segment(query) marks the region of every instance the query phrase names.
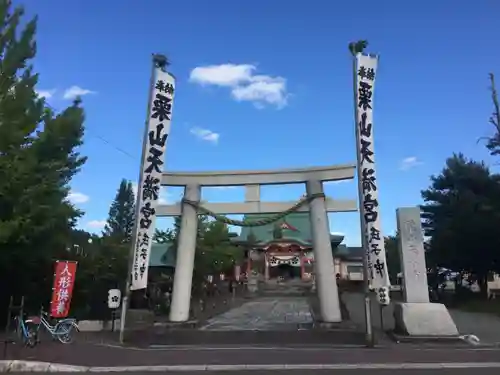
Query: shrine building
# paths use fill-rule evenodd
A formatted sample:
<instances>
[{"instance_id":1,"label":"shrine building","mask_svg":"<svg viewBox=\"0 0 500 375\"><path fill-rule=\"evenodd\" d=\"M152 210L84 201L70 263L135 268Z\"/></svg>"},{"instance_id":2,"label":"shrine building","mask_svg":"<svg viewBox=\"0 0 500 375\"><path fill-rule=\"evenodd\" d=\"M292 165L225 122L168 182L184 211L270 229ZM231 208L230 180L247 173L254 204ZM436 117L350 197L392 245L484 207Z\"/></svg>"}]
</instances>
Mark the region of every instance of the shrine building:
<instances>
[{"instance_id":1,"label":"shrine building","mask_svg":"<svg viewBox=\"0 0 500 375\"><path fill-rule=\"evenodd\" d=\"M311 280L313 273L314 259L309 213L293 213L274 223L252 228L244 227L238 237L232 239L233 243L244 249L246 262L241 268L243 274L248 276L251 272L261 276L266 280L276 279L281 277L287 279L292 278L306 281ZM335 273L338 278L346 280L363 281L363 252L361 247L348 247L341 242L345 239L343 235L331 234L331 241ZM271 215L259 214L245 215L250 222L267 218Z\"/></svg>"}]
</instances>

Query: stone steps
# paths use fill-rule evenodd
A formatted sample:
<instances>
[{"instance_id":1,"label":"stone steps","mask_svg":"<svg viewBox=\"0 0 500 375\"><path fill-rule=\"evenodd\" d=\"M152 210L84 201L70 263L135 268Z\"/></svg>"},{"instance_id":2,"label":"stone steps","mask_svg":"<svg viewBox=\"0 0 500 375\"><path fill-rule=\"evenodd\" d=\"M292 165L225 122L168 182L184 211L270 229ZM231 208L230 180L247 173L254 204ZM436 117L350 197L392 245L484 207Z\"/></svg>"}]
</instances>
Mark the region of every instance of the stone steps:
<instances>
[{"instance_id":1,"label":"stone steps","mask_svg":"<svg viewBox=\"0 0 500 375\"><path fill-rule=\"evenodd\" d=\"M273 284L269 285L269 284L262 283L262 285L259 285L259 289L258 291L260 295L278 296L282 295L283 296L305 296L311 293L311 289L310 285L282 284Z\"/></svg>"}]
</instances>

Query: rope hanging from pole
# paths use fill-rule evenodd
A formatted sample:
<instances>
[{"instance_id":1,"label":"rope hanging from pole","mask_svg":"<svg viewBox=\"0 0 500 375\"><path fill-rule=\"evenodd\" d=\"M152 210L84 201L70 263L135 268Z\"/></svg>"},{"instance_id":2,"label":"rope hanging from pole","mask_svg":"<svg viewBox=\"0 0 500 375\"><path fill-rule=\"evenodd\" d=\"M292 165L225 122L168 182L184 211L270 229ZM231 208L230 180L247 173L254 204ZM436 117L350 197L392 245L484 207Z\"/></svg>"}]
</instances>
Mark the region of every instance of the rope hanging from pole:
<instances>
[{"instance_id":1,"label":"rope hanging from pole","mask_svg":"<svg viewBox=\"0 0 500 375\"><path fill-rule=\"evenodd\" d=\"M180 201L183 203L188 204L197 209L198 213L204 214L210 216L220 222L230 225L242 227L255 227L268 225L277 221L296 211L304 205L311 203L314 199L321 198L325 198L325 193L315 193L301 199L295 204L288 209L284 211L267 218L256 220L234 220L222 215L217 214L210 210L204 207L198 202L192 201L184 198Z\"/></svg>"}]
</instances>

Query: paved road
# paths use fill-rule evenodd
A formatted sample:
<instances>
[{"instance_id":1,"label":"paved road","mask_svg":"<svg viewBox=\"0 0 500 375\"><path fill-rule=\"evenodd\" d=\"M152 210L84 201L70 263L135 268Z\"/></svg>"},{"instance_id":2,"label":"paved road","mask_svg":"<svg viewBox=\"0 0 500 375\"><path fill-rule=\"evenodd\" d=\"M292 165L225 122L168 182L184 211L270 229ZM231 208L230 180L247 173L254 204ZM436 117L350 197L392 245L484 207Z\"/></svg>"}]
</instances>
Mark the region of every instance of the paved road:
<instances>
[{"instance_id":1,"label":"paved road","mask_svg":"<svg viewBox=\"0 0 500 375\"><path fill-rule=\"evenodd\" d=\"M360 369L354 370L350 369L342 370L334 369L336 370L266 370L234 371L179 371L155 372L152 374L187 375L197 375L201 374L212 375L296 375L394 375L395 370L391 369L382 370L378 369ZM477 369L419 369L397 370L398 374L409 375L470 375L472 371L477 371ZM481 375L498 375L500 368L480 368ZM113 372L113 374L134 375L151 375L153 372L130 372ZM24 374L14 372L10 374ZM67 373L72 375L75 373Z\"/></svg>"},{"instance_id":2,"label":"paved road","mask_svg":"<svg viewBox=\"0 0 500 375\"><path fill-rule=\"evenodd\" d=\"M283 297L279 298L261 298L244 304L209 320L205 326L201 327L201 330L220 330L231 331L254 330L296 330L299 325L305 325L313 323L307 299L303 297Z\"/></svg>"},{"instance_id":3,"label":"paved road","mask_svg":"<svg viewBox=\"0 0 500 375\"><path fill-rule=\"evenodd\" d=\"M86 366L145 366L168 365L210 365L275 364L347 364L370 363L430 363L453 362L500 362L500 350L440 349L417 349L404 346L382 349L349 348L339 349L334 349L327 347L280 348L262 347L218 348L188 347L148 349L114 347L98 345L77 343L70 345L62 345L55 343L45 343L34 349L15 350L11 348L6 359L18 359Z\"/></svg>"}]
</instances>

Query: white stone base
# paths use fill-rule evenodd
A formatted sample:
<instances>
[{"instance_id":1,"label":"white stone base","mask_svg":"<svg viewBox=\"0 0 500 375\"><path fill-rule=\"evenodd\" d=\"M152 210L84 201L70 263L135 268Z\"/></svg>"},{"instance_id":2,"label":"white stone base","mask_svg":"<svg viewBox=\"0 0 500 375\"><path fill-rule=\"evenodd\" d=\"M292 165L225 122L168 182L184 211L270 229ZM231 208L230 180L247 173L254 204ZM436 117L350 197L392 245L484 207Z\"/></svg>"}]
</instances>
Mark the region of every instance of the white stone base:
<instances>
[{"instance_id":1,"label":"white stone base","mask_svg":"<svg viewBox=\"0 0 500 375\"><path fill-rule=\"evenodd\" d=\"M418 336L447 337L458 336L459 332L445 305L436 303L396 303L394 306L395 332L399 334L411 336Z\"/></svg>"}]
</instances>

